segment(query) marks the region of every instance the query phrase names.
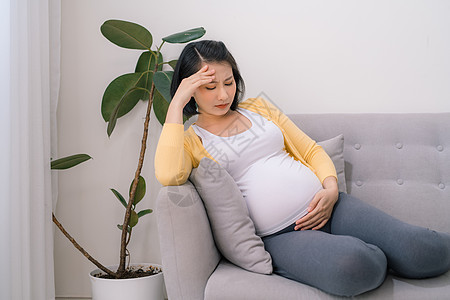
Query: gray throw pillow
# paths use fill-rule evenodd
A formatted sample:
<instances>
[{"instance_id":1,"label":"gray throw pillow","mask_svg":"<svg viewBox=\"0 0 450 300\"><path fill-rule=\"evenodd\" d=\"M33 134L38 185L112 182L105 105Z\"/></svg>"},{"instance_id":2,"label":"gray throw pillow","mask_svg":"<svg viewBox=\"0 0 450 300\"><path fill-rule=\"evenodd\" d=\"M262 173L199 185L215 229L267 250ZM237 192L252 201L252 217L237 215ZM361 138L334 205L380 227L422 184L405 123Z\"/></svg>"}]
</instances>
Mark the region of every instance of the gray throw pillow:
<instances>
[{"instance_id":1,"label":"gray throw pillow","mask_svg":"<svg viewBox=\"0 0 450 300\"><path fill-rule=\"evenodd\" d=\"M190 180L196 188L205 205L217 247L224 257L234 264L244 269L254 272L264 274L272 274L272 261L269 253L265 250L264 245L260 237L256 235L256 231L253 222L250 218L246 204L241 192L232 177L219 164L208 158L203 158L197 168L193 169L190 176Z\"/></svg>"},{"instance_id":2,"label":"gray throw pillow","mask_svg":"<svg viewBox=\"0 0 450 300\"><path fill-rule=\"evenodd\" d=\"M344 138L343 133L337 136L328 140L322 141L317 143L322 147L332 160L335 166L338 178L338 187L340 192L347 192L346 186L345 175L345 170L344 153L343 155L344 147Z\"/></svg>"}]
</instances>

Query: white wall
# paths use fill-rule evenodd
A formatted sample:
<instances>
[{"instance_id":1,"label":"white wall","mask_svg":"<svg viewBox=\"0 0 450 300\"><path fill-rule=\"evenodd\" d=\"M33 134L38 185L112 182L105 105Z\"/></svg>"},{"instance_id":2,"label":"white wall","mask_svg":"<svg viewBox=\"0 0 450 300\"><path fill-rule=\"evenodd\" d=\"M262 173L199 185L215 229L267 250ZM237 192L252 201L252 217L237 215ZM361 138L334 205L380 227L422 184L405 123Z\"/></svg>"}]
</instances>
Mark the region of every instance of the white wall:
<instances>
[{"instance_id":1,"label":"white wall","mask_svg":"<svg viewBox=\"0 0 450 300\"><path fill-rule=\"evenodd\" d=\"M67 172L60 172L57 217L86 249L105 264L117 264L118 258L120 233L115 225L122 222L123 208L108 189L113 187L126 194L136 166L145 107L141 104L129 115L119 121L111 140L106 137L106 125L100 116L100 103L103 92L109 82L118 75L133 70L139 52L117 48L100 35L99 27L105 20L113 18L129 20L144 25L152 32L155 42L159 44L162 36L202 25L207 29L206 39L222 39L234 55L239 64L247 86L247 96L255 96L264 91L285 112L308 113L341 112L450 112L450 2L433 0L319 1L238 1L234 0L220 1L78 0L74 1L62 1L62 84L58 115L59 121L59 152L61 156L82 152L89 153L95 159ZM57 231L55 240L56 296L90 296L88 272L94 268ZM131 246L133 261L161 262L154 214L141 220L136 228ZM153 154L160 128L159 124L152 122L151 139L143 173L151 194L142 201L141 208L152 207L160 185L153 178ZM183 46L166 45L163 49L167 59L175 59Z\"/></svg>"}]
</instances>

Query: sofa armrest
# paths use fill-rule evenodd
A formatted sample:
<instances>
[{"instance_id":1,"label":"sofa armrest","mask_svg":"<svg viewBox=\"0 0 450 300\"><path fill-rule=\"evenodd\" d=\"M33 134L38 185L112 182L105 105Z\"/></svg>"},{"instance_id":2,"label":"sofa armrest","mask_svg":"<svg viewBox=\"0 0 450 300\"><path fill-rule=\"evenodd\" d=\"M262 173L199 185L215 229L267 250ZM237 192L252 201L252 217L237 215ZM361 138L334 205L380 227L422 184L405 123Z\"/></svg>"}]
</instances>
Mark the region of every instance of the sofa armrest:
<instances>
[{"instance_id":1,"label":"sofa armrest","mask_svg":"<svg viewBox=\"0 0 450 300\"><path fill-rule=\"evenodd\" d=\"M156 201L156 212L160 243L164 278L169 299L203 299L206 284L211 274L218 264L221 257L215 245L207 215L203 204L194 186L189 181L179 186L168 186L161 189Z\"/></svg>"}]
</instances>

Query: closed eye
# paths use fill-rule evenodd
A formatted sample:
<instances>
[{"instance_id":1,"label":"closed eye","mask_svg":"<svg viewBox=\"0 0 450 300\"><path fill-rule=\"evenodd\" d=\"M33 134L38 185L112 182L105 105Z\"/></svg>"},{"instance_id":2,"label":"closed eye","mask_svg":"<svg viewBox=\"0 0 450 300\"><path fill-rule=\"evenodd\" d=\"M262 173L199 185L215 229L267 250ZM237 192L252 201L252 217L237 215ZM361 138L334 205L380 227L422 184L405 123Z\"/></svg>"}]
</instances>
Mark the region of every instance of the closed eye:
<instances>
[{"instance_id":1,"label":"closed eye","mask_svg":"<svg viewBox=\"0 0 450 300\"><path fill-rule=\"evenodd\" d=\"M230 86L235 82L233 80L228 83L223 84L226 86ZM204 87L208 90L213 90L217 87L215 86L213 87Z\"/></svg>"}]
</instances>

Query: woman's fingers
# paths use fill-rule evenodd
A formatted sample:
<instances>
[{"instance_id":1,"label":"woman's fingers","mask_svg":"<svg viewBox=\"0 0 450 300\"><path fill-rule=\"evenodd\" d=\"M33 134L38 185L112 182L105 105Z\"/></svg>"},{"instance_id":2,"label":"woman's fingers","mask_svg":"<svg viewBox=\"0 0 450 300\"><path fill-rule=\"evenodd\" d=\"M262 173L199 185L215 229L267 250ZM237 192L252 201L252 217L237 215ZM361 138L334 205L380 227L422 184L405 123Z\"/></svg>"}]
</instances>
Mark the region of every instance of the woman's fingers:
<instances>
[{"instance_id":1,"label":"woman's fingers","mask_svg":"<svg viewBox=\"0 0 450 300\"><path fill-rule=\"evenodd\" d=\"M323 198L319 198L319 200L314 205L312 210L309 210L308 214L303 217L296 222L295 230L299 230L299 229L303 230L314 229L314 230L319 229L325 225L329 218L328 212L326 208L322 204Z\"/></svg>"},{"instance_id":2,"label":"woman's fingers","mask_svg":"<svg viewBox=\"0 0 450 300\"><path fill-rule=\"evenodd\" d=\"M173 103L177 103L183 107L188 103L192 96L199 87L203 85L207 84L213 81L215 77L214 75L215 71L214 69L209 69L207 64L198 71L189 77L183 79L180 84L172 100Z\"/></svg>"},{"instance_id":3,"label":"woman's fingers","mask_svg":"<svg viewBox=\"0 0 450 300\"><path fill-rule=\"evenodd\" d=\"M207 71L209 67L208 65L204 65L203 67L199 69L196 73L199 73Z\"/></svg>"},{"instance_id":4,"label":"woman's fingers","mask_svg":"<svg viewBox=\"0 0 450 300\"><path fill-rule=\"evenodd\" d=\"M194 77L188 79L188 84L193 86L194 90L192 92L196 89L202 85L210 83L215 77L211 75L210 76L206 76L203 75Z\"/></svg>"},{"instance_id":5,"label":"woman's fingers","mask_svg":"<svg viewBox=\"0 0 450 300\"><path fill-rule=\"evenodd\" d=\"M306 230L319 227L320 228L323 226L319 226L325 221L326 221L325 216L318 211L312 211L302 218L296 222L295 230Z\"/></svg>"},{"instance_id":6,"label":"woman's fingers","mask_svg":"<svg viewBox=\"0 0 450 300\"><path fill-rule=\"evenodd\" d=\"M198 74L198 75L193 77L194 81L195 79L203 81L211 82L215 77L213 74L215 73L215 70L211 70L203 73Z\"/></svg>"},{"instance_id":7,"label":"woman's fingers","mask_svg":"<svg viewBox=\"0 0 450 300\"><path fill-rule=\"evenodd\" d=\"M199 73L196 73L187 78L183 79L181 85L187 85L186 87L189 88L189 86L194 86L194 90L195 89L204 84L206 84L210 82L216 77L212 74L214 74L215 70L211 70L211 71ZM184 87L180 87L183 88L185 88Z\"/></svg>"},{"instance_id":8,"label":"woman's fingers","mask_svg":"<svg viewBox=\"0 0 450 300\"><path fill-rule=\"evenodd\" d=\"M206 65L204 66L199 70L191 76L191 77L197 74L200 74L211 75L215 73L215 70L213 69L209 69L209 67L210 66Z\"/></svg>"},{"instance_id":9,"label":"woman's fingers","mask_svg":"<svg viewBox=\"0 0 450 300\"><path fill-rule=\"evenodd\" d=\"M207 72L207 71L209 67L210 66L206 65L204 66L195 73L201 74L199 73Z\"/></svg>"},{"instance_id":10,"label":"woman's fingers","mask_svg":"<svg viewBox=\"0 0 450 300\"><path fill-rule=\"evenodd\" d=\"M300 219L296 223L295 230L301 229L302 230L312 229L315 230L322 228L326 224L330 218L335 204L337 200L338 195L336 191L332 188L325 188L318 192L313 199L308 209L308 214Z\"/></svg>"},{"instance_id":11,"label":"woman's fingers","mask_svg":"<svg viewBox=\"0 0 450 300\"><path fill-rule=\"evenodd\" d=\"M184 80L190 83L189 84L195 85L196 88L201 85L206 84L212 81L215 77L214 75L215 71L214 69L209 69L208 65L206 65L203 67L198 71L189 77Z\"/></svg>"},{"instance_id":12,"label":"woman's fingers","mask_svg":"<svg viewBox=\"0 0 450 300\"><path fill-rule=\"evenodd\" d=\"M313 220L310 222L300 225L302 226L297 226L296 225L295 230L307 230L311 229L313 230L317 230L321 228L325 225L328 220L329 219L320 218L319 219Z\"/></svg>"}]
</instances>

